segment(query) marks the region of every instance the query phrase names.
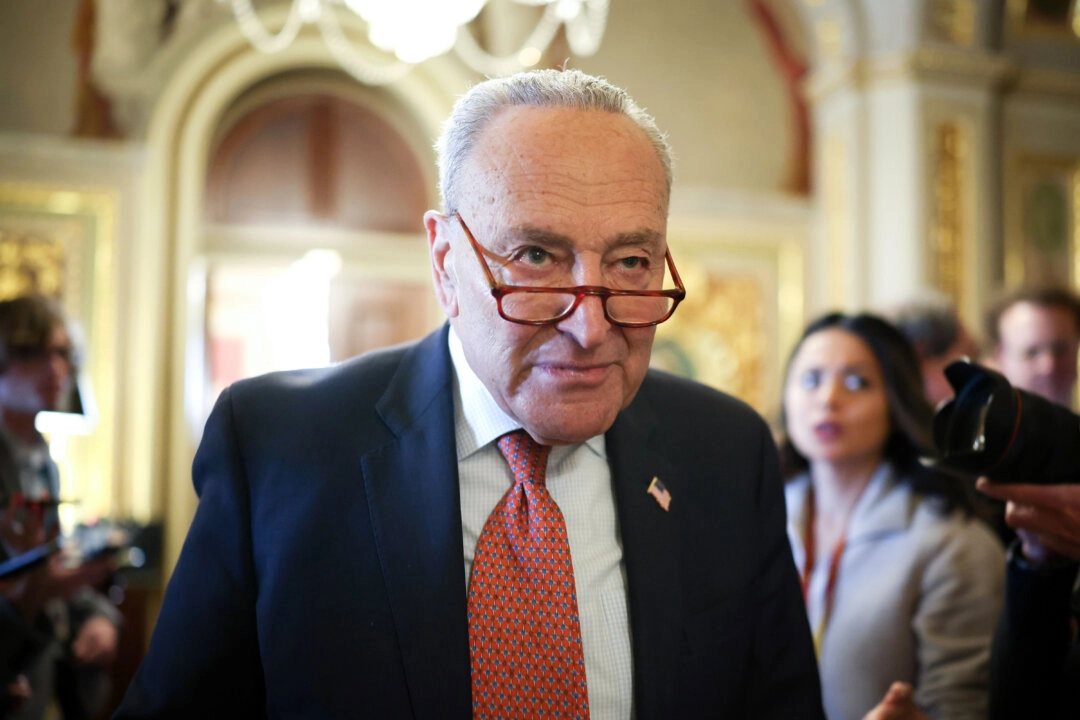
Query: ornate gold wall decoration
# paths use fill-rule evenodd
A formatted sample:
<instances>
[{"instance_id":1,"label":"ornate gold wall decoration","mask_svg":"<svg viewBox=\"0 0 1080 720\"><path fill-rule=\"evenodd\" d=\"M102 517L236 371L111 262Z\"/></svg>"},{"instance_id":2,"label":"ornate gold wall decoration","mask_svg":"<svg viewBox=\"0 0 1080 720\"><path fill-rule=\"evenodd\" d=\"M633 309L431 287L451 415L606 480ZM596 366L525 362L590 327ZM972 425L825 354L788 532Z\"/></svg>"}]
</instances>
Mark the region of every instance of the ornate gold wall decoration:
<instances>
[{"instance_id":1,"label":"ornate gold wall decoration","mask_svg":"<svg viewBox=\"0 0 1080 720\"><path fill-rule=\"evenodd\" d=\"M36 293L62 298L65 290L64 278L68 264L66 247L77 244L71 240L66 241L55 236L26 227L18 230L0 230L0 300ZM68 238L74 237L69 231ZM77 229L73 225L69 230Z\"/></svg>"},{"instance_id":2,"label":"ornate gold wall decoration","mask_svg":"<svg viewBox=\"0 0 1080 720\"><path fill-rule=\"evenodd\" d=\"M782 370L786 356L802 329L804 288L802 247L794 240L777 242L748 237L744 242L706 240L675 245L673 249L688 295L671 320L658 327L653 353L652 366L692 378L743 399L764 415L772 416L778 408Z\"/></svg>"},{"instance_id":3,"label":"ornate gold wall decoration","mask_svg":"<svg viewBox=\"0 0 1080 720\"><path fill-rule=\"evenodd\" d=\"M1077 286L1080 281L1080 157L1024 156L1014 163L1014 172L1007 174L1006 197L1014 198L1010 205L1006 225L1005 281L1008 286L1050 284Z\"/></svg>"},{"instance_id":4,"label":"ornate gold wall decoration","mask_svg":"<svg viewBox=\"0 0 1080 720\"><path fill-rule=\"evenodd\" d=\"M970 47L974 44L977 9L974 0L939 0L929 3L927 9L927 17L931 35L937 39L964 47Z\"/></svg>"},{"instance_id":5,"label":"ornate gold wall decoration","mask_svg":"<svg viewBox=\"0 0 1080 720\"><path fill-rule=\"evenodd\" d=\"M1011 34L1022 37L1029 37L1033 39L1054 39L1071 42L1080 41L1080 10L1075 0L1007 0L1008 29Z\"/></svg>"},{"instance_id":6,"label":"ornate gold wall decoration","mask_svg":"<svg viewBox=\"0 0 1080 720\"><path fill-rule=\"evenodd\" d=\"M114 476L115 436L115 291L112 282L115 197L110 193L17 183L0 183L0 297L6 298L34 291L57 297L82 336L84 368L79 387L88 402L84 419L70 423L77 432L90 432L86 436L50 437L61 466L64 496L80 500L75 510L83 520L113 513L119 484Z\"/></svg>"},{"instance_id":7,"label":"ornate gold wall decoration","mask_svg":"<svg viewBox=\"0 0 1080 720\"><path fill-rule=\"evenodd\" d=\"M707 274L696 269L702 280L693 291L698 300L684 302L670 321L661 326L654 345L653 365L694 379L739 397L759 410L763 409L766 379L764 370L763 355L767 344L763 309L765 304L761 284L755 278L725 273Z\"/></svg>"},{"instance_id":8,"label":"ornate gold wall decoration","mask_svg":"<svg viewBox=\"0 0 1080 720\"><path fill-rule=\"evenodd\" d=\"M969 141L966 128L957 123L940 124L933 130L934 160L932 225L927 256L929 262L928 275L935 286L951 298L957 307L962 307L965 295L964 278L966 216L965 197L970 180L967 176L967 164Z\"/></svg>"}]
</instances>

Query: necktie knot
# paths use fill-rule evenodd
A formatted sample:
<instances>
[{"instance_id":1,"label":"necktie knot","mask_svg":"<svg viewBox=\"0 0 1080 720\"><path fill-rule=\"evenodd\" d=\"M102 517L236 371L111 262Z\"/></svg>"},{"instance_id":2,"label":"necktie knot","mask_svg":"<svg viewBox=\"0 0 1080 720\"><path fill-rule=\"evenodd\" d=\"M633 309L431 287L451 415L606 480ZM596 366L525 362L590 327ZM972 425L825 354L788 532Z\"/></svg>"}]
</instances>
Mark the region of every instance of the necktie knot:
<instances>
[{"instance_id":1,"label":"necktie knot","mask_svg":"<svg viewBox=\"0 0 1080 720\"><path fill-rule=\"evenodd\" d=\"M514 475L515 483L531 483L543 487L548 456L551 450L551 446L539 444L525 430L518 430L506 434L500 437L497 442L498 448L508 463Z\"/></svg>"}]
</instances>

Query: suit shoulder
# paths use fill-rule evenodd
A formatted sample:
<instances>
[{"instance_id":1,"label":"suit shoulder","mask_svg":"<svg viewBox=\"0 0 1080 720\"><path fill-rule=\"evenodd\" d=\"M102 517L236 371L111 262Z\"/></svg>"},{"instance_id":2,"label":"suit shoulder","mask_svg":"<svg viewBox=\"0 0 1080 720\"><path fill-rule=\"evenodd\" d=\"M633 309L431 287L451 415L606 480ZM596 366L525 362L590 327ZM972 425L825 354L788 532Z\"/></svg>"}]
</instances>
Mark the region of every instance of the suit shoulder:
<instances>
[{"instance_id":1,"label":"suit shoulder","mask_svg":"<svg viewBox=\"0 0 1080 720\"><path fill-rule=\"evenodd\" d=\"M651 405L665 413L671 412L690 417L699 422L720 422L724 425L733 425L756 429L767 429L767 424L760 414L746 402L729 394L693 380L656 369L650 369L639 393Z\"/></svg>"},{"instance_id":2,"label":"suit shoulder","mask_svg":"<svg viewBox=\"0 0 1080 720\"><path fill-rule=\"evenodd\" d=\"M302 405L307 402L323 403L344 400L358 404L373 403L383 391L403 359L417 343L407 344L373 351L325 368L279 371L237 381L228 388L233 404L244 407L254 406L281 407Z\"/></svg>"}]
</instances>

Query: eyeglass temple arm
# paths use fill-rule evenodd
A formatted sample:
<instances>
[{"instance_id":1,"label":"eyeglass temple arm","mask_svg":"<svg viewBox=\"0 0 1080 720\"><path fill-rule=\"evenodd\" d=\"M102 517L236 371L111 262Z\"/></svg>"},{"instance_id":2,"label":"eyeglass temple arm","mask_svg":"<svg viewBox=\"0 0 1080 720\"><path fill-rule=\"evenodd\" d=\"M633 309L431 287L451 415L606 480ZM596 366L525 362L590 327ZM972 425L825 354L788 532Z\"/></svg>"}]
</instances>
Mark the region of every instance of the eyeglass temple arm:
<instances>
[{"instance_id":1,"label":"eyeglass temple arm","mask_svg":"<svg viewBox=\"0 0 1080 720\"><path fill-rule=\"evenodd\" d=\"M685 287L677 270L670 252L668 248L665 252L666 261L673 280L676 286L683 294L685 297Z\"/></svg>"},{"instance_id":2,"label":"eyeglass temple arm","mask_svg":"<svg viewBox=\"0 0 1080 720\"><path fill-rule=\"evenodd\" d=\"M456 218L464 231L477 258L483 270L488 283L491 290L494 290L499 286L484 257L484 252L459 214L456 210L453 214Z\"/></svg>"}]
</instances>

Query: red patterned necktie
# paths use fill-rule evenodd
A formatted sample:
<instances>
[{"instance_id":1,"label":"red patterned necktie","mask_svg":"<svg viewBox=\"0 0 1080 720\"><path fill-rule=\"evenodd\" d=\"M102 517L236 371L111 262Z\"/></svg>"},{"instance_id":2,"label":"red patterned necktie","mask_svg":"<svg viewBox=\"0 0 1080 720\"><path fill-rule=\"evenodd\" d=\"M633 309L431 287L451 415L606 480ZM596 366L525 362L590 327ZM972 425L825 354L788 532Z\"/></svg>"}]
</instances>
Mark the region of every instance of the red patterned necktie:
<instances>
[{"instance_id":1,"label":"red patterned necktie","mask_svg":"<svg viewBox=\"0 0 1080 720\"><path fill-rule=\"evenodd\" d=\"M474 719L489 718L589 718L587 688L573 572L563 515L543 484L550 447L537 444L523 429L500 437L497 444L513 471L515 482L492 511L479 537L469 582L468 609Z\"/></svg>"}]
</instances>

